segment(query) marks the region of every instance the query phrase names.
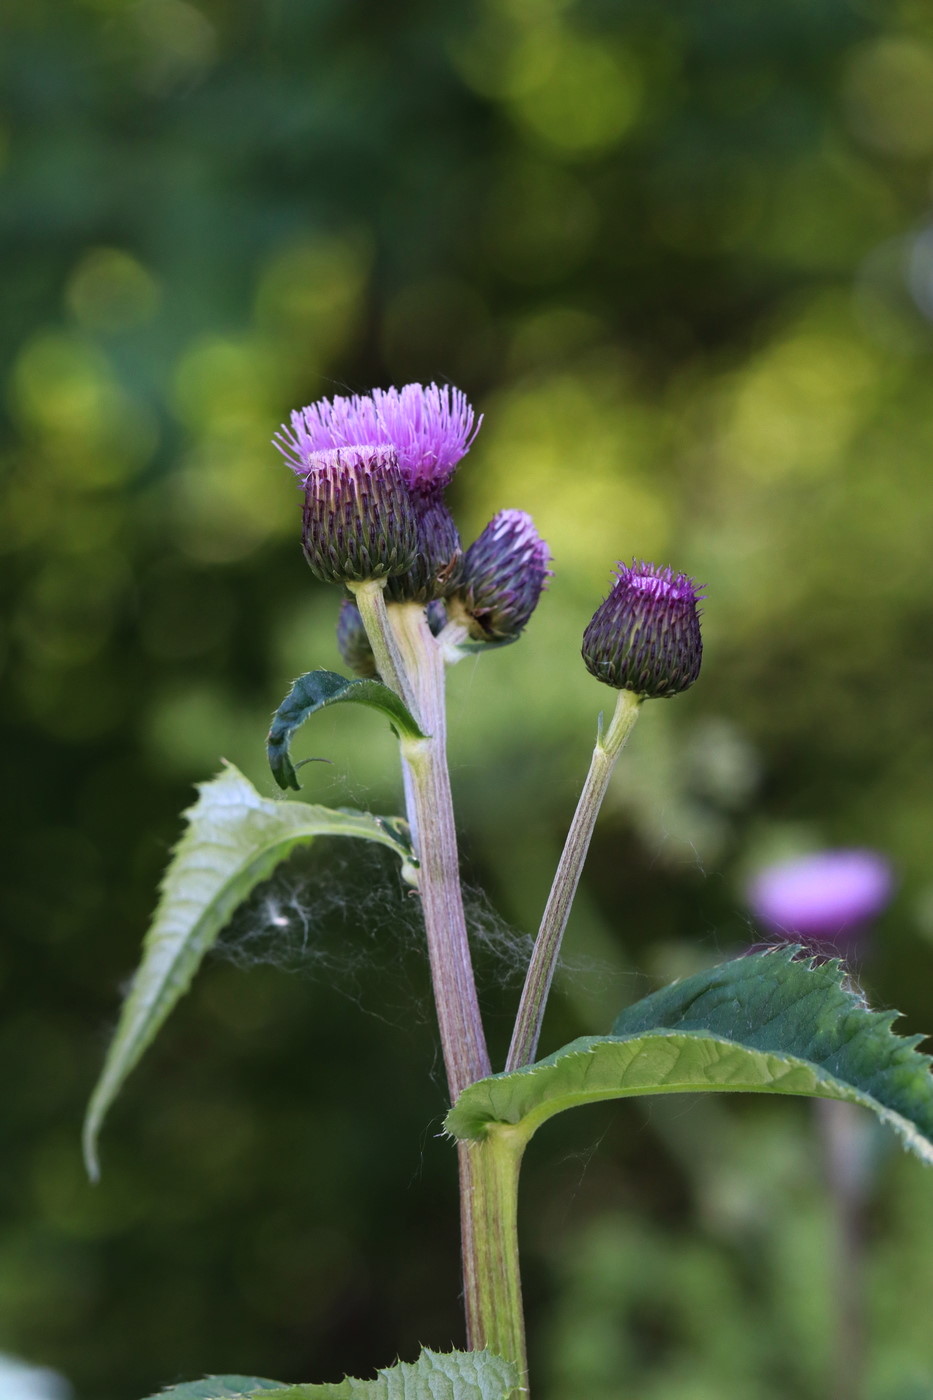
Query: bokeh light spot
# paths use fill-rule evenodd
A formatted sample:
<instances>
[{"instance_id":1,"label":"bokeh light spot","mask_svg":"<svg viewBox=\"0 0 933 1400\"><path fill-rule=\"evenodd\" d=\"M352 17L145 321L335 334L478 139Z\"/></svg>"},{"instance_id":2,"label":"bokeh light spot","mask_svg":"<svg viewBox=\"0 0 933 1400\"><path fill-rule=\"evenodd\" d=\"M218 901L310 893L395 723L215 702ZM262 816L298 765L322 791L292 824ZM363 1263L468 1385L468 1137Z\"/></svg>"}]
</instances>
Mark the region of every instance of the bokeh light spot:
<instances>
[{"instance_id":1,"label":"bokeh light spot","mask_svg":"<svg viewBox=\"0 0 933 1400\"><path fill-rule=\"evenodd\" d=\"M89 328L112 332L140 325L150 320L159 307L160 289L155 279L140 262L122 249L99 247L88 250L68 281L65 294L66 304L79 323Z\"/></svg>"},{"instance_id":2,"label":"bokeh light spot","mask_svg":"<svg viewBox=\"0 0 933 1400\"><path fill-rule=\"evenodd\" d=\"M262 268L256 295L256 316L258 324L276 337L287 336L298 344L303 363L319 368L333 355L346 349L357 328L372 258L371 238L363 231L357 228L341 236L321 236L292 244L278 251Z\"/></svg>"},{"instance_id":3,"label":"bokeh light spot","mask_svg":"<svg viewBox=\"0 0 933 1400\"><path fill-rule=\"evenodd\" d=\"M156 447L157 431L152 415L119 384L102 352L80 338L53 331L41 331L28 341L17 358L12 375L13 409L30 437L42 440L56 458L60 472L66 474L71 489L93 488L123 480L147 461Z\"/></svg>"},{"instance_id":4,"label":"bokeh light spot","mask_svg":"<svg viewBox=\"0 0 933 1400\"><path fill-rule=\"evenodd\" d=\"M889 37L871 43L860 49L851 60L845 79L843 92L849 124L853 132L868 146L884 154L909 158L923 158L933 152L933 47L907 38Z\"/></svg>"},{"instance_id":5,"label":"bokeh light spot","mask_svg":"<svg viewBox=\"0 0 933 1400\"><path fill-rule=\"evenodd\" d=\"M559 154L572 157L598 155L616 146L634 125L642 106L642 80L634 59L618 45L577 37L565 32L530 37L524 63L520 63L508 106L521 125Z\"/></svg>"}]
</instances>

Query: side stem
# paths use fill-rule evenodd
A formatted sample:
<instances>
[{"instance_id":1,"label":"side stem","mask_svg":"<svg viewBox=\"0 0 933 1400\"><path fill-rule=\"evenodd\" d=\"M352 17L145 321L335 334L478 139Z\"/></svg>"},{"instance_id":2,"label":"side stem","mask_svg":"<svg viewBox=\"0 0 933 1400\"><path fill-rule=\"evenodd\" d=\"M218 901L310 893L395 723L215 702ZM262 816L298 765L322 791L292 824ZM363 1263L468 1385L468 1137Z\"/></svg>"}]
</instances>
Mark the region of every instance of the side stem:
<instances>
[{"instance_id":1,"label":"side stem","mask_svg":"<svg viewBox=\"0 0 933 1400\"><path fill-rule=\"evenodd\" d=\"M413 686L408 675L390 624L384 594L386 578L347 583L348 590L354 595L374 656L377 670L383 682L398 694L413 715L420 723Z\"/></svg>"},{"instance_id":2,"label":"side stem","mask_svg":"<svg viewBox=\"0 0 933 1400\"><path fill-rule=\"evenodd\" d=\"M614 767L638 716L642 698L630 691L620 690L612 721L605 731L598 734L590 766L555 875L526 975L506 1066L507 1072L521 1067L534 1060L548 996L559 957L560 947L599 811Z\"/></svg>"},{"instance_id":3,"label":"side stem","mask_svg":"<svg viewBox=\"0 0 933 1400\"><path fill-rule=\"evenodd\" d=\"M388 608L389 625L401 663L401 673L411 679L416 714L428 738L401 743L411 828L418 835L419 877L430 965L451 1102L468 1085L492 1072L476 992L463 906L456 836L446 754L446 727L443 655L430 631L421 604L398 604Z\"/></svg>"},{"instance_id":4,"label":"side stem","mask_svg":"<svg viewBox=\"0 0 933 1400\"><path fill-rule=\"evenodd\" d=\"M527 1368L517 1230L517 1198L519 1171L526 1138L512 1128L496 1125L481 1140L458 1143L462 1234L464 1242L464 1289L469 1349L480 1350L487 1348L517 1364L527 1388Z\"/></svg>"}]
</instances>

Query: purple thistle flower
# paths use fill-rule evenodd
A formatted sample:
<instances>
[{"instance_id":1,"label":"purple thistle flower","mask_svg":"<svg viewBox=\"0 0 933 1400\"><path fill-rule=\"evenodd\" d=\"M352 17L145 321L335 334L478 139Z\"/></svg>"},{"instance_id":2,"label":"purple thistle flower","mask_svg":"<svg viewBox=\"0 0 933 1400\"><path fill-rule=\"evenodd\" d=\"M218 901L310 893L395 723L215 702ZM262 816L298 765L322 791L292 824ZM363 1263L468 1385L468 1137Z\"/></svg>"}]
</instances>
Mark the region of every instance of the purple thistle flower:
<instances>
[{"instance_id":1,"label":"purple thistle flower","mask_svg":"<svg viewBox=\"0 0 933 1400\"><path fill-rule=\"evenodd\" d=\"M493 642L513 641L520 635L536 607L547 578L552 575L550 550L538 534L531 516L520 510L504 510L497 513L465 553L461 574L461 597L472 622L470 633L475 640Z\"/></svg>"},{"instance_id":2,"label":"purple thistle flower","mask_svg":"<svg viewBox=\"0 0 933 1400\"><path fill-rule=\"evenodd\" d=\"M850 938L881 913L890 901L893 891L893 876L890 864L880 853L867 849L840 849L825 851L773 864L759 872L750 882L747 892L748 903L757 918L773 932L792 941L795 937L828 941Z\"/></svg>"},{"instance_id":3,"label":"purple thistle flower","mask_svg":"<svg viewBox=\"0 0 933 1400\"><path fill-rule=\"evenodd\" d=\"M290 426L283 425L273 440L294 471L303 476L309 469L310 457L323 450L364 445L391 445L396 449L399 464L408 486L441 489L449 483L459 462L470 448L481 424L463 393L455 387L432 385L409 384L400 389L373 389L370 394L324 398L291 414Z\"/></svg>"},{"instance_id":4,"label":"purple thistle flower","mask_svg":"<svg viewBox=\"0 0 933 1400\"><path fill-rule=\"evenodd\" d=\"M473 410L462 391L448 386L440 387L433 383L425 387L417 384L406 385L401 389L373 390L373 398L379 418L398 453L401 466L411 486L442 488L448 484L458 464L474 441L482 422L482 414L477 421Z\"/></svg>"},{"instance_id":5,"label":"purple thistle flower","mask_svg":"<svg viewBox=\"0 0 933 1400\"><path fill-rule=\"evenodd\" d=\"M585 629L582 652L587 667L596 678L618 689L626 689L645 698L666 698L687 689L698 677L703 656L697 604L702 594L687 575L635 560L631 567L618 563L615 584Z\"/></svg>"},{"instance_id":6,"label":"purple thistle flower","mask_svg":"<svg viewBox=\"0 0 933 1400\"><path fill-rule=\"evenodd\" d=\"M316 577L325 582L357 582L388 577L411 568L418 545L418 519L393 449L381 446L336 447L309 455L305 484L302 539L303 554Z\"/></svg>"},{"instance_id":7,"label":"purple thistle flower","mask_svg":"<svg viewBox=\"0 0 933 1400\"><path fill-rule=\"evenodd\" d=\"M458 464L472 444L481 423L460 389L433 385L408 384L401 389L373 389L370 394L321 400L291 414L290 426L283 425L273 440L291 467L304 481L323 455L338 449L390 448L410 494L417 527L417 543L414 557L407 569L391 569L394 579L386 596L393 601L430 601L450 595L456 585L461 552L459 534L442 495Z\"/></svg>"}]
</instances>

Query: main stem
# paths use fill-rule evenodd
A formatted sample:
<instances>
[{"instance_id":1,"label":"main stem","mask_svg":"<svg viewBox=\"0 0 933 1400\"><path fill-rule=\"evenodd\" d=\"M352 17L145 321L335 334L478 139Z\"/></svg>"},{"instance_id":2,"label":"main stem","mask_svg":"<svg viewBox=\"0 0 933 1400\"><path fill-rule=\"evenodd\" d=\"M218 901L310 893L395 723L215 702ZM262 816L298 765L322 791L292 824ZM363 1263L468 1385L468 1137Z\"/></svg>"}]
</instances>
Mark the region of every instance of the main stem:
<instances>
[{"instance_id":1,"label":"main stem","mask_svg":"<svg viewBox=\"0 0 933 1400\"><path fill-rule=\"evenodd\" d=\"M416 717L427 738L401 743L412 830L417 833L420 887L431 972L447 1079L452 1103L466 1086L492 1072L476 992L463 906L456 836L446 754L446 725L443 657L430 630L420 604L400 604L388 608L390 626L405 675L412 686Z\"/></svg>"},{"instance_id":2,"label":"main stem","mask_svg":"<svg viewBox=\"0 0 933 1400\"><path fill-rule=\"evenodd\" d=\"M445 653L429 629L423 607L415 603L385 606L382 592L369 591L365 599L357 598L373 646L380 674L408 703L427 738L401 743L408 814L419 861L419 879L433 986L450 1097L453 1102L464 1088L491 1072L472 968L463 904L452 800L446 756ZM475 1350L489 1349L515 1362L523 1378L527 1372L516 1222L518 1175L524 1141L513 1129L495 1128L482 1141L458 1144L461 1203L462 1261L468 1345Z\"/></svg>"},{"instance_id":3,"label":"main stem","mask_svg":"<svg viewBox=\"0 0 933 1400\"><path fill-rule=\"evenodd\" d=\"M517 1232L517 1197L519 1172L525 1139L512 1128L494 1124L482 1140L458 1143L460 1185L464 1294L469 1348L476 1350L487 1348L519 1365L523 1384L527 1388L527 1367Z\"/></svg>"},{"instance_id":4,"label":"main stem","mask_svg":"<svg viewBox=\"0 0 933 1400\"><path fill-rule=\"evenodd\" d=\"M527 971L506 1066L507 1072L521 1067L534 1060L549 992L558 961L562 940L597 818L613 769L638 716L641 698L631 691L620 690L612 721L604 732L599 733L589 769L557 869Z\"/></svg>"}]
</instances>

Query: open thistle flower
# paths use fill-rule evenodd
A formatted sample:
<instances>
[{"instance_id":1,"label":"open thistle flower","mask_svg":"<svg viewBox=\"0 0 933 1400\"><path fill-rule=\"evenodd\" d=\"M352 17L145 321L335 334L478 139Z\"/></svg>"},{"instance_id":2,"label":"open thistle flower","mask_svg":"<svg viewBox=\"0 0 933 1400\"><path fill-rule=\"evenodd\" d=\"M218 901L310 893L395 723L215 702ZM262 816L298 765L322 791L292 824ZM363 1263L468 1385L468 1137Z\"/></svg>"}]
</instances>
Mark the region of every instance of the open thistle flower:
<instances>
[{"instance_id":1,"label":"open thistle flower","mask_svg":"<svg viewBox=\"0 0 933 1400\"><path fill-rule=\"evenodd\" d=\"M324 398L291 414L290 426L283 426L273 439L291 467L302 477L309 468L309 457L323 450L367 444L394 446L405 481L411 487L443 489L451 479L460 460L470 448L481 424L463 393L456 388L433 385L408 384L401 389L373 389L370 394Z\"/></svg>"},{"instance_id":2,"label":"open thistle flower","mask_svg":"<svg viewBox=\"0 0 933 1400\"><path fill-rule=\"evenodd\" d=\"M536 607L547 578L551 575L549 548L538 534L531 516L520 510L503 510L496 515L465 553L461 573L460 596L470 620L470 634L473 640L495 642L512 641L520 635Z\"/></svg>"},{"instance_id":3,"label":"open thistle flower","mask_svg":"<svg viewBox=\"0 0 933 1400\"><path fill-rule=\"evenodd\" d=\"M749 906L760 921L773 933L788 939L822 940L833 942L851 939L883 911L891 899L893 880L890 864L880 853L867 849L840 849L824 851L776 863L763 869L752 879L747 892Z\"/></svg>"},{"instance_id":4,"label":"open thistle flower","mask_svg":"<svg viewBox=\"0 0 933 1400\"><path fill-rule=\"evenodd\" d=\"M325 582L358 582L389 577L409 569L416 558L419 524L393 449L382 446L359 446L323 450L309 456L309 467L305 480L302 540L303 553L315 576Z\"/></svg>"},{"instance_id":5,"label":"open thistle flower","mask_svg":"<svg viewBox=\"0 0 933 1400\"><path fill-rule=\"evenodd\" d=\"M449 386L408 384L401 389L373 389L370 394L323 399L292 414L290 424L281 428L274 441L294 471L304 480L321 454L345 448L391 448L410 496L418 530L415 557L408 569L396 570L387 595L392 601L428 601L449 596L456 585L461 554L459 535L442 493L477 434L480 423L462 392Z\"/></svg>"},{"instance_id":6,"label":"open thistle flower","mask_svg":"<svg viewBox=\"0 0 933 1400\"><path fill-rule=\"evenodd\" d=\"M618 689L630 691L644 698L666 698L687 689L697 679L703 655L697 604L701 595L693 581L686 574L674 574L671 569L633 560L632 566L617 565L615 584L585 630L582 651L587 668L598 679Z\"/></svg>"},{"instance_id":7,"label":"open thistle flower","mask_svg":"<svg viewBox=\"0 0 933 1400\"><path fill-rule=\"evenodd\" d=\"M336 635L337 645L343 660L356 676L365 679L376 678L378 674L374 654L367 635L359 609L352 599L346 598L342 602L337 624Z\"/></svg>"}]
</instances>

